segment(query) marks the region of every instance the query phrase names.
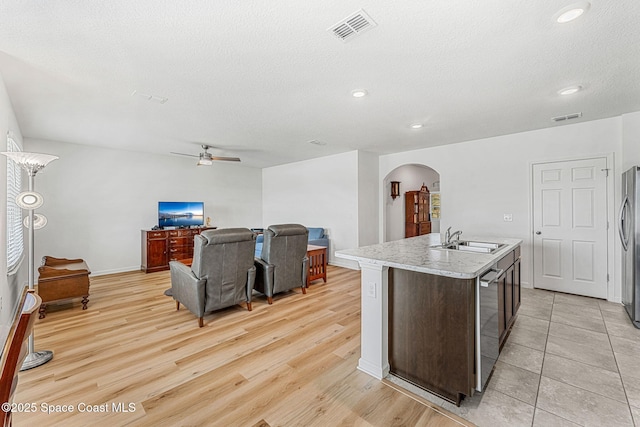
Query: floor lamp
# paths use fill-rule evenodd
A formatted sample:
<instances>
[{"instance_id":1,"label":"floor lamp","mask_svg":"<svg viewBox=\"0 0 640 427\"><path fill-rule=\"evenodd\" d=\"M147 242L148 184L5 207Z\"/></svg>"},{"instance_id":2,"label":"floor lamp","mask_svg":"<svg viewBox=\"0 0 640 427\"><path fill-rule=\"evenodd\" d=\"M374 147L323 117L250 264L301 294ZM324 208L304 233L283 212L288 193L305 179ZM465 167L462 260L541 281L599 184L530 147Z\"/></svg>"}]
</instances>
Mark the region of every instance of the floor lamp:
<instances>
[{"instance_id":1,"label":"floor lamp","mask_svg":"<svg viewBox=\"0 0 640 427\"><path fill-rule=\"evenodd\" d=\"M27 172L29 178L28 187L28 191L20 193L16 199L16 203L23 209L28 210L28 216L24 218L23 224L28 230L28 240L29 244L28 253L28 286L29 290L34 290L34 271L35 267L34 258L34 231L45 226L47 221L45 215L35 214L33 211L43 204L43 197L34 191L34 182L36 173L41 170L49 163L59 157L51 155L36 153L30 153L17 151L15 152L3 152L1 153L18 164L23 169ZM32 333L29 338L28 343L28 353L21 368L21 372L41 365L46 363L53 358L53 352L48 350L36 352L34 349L34 334Z\"/></svg>"}]
</instances>

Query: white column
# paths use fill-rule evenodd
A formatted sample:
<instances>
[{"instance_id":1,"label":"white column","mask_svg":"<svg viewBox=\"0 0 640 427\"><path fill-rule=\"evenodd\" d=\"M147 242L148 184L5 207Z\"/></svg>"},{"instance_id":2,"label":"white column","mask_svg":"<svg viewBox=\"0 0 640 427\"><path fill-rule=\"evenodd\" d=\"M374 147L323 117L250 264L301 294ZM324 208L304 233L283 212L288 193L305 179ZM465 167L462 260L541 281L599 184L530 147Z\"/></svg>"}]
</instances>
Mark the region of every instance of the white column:
<instances>
[{"instance_id":1,"label":"white column","mask_svg":"<svg viewBox=\"0 0 640 427\"><path fill-rule=\"evenodd\" d=\"M378 379L382 379L389 374L388 348L388 267L360 261L361 273L361 355L358 365L358 369Z\"/></svg>"}]
</instances>

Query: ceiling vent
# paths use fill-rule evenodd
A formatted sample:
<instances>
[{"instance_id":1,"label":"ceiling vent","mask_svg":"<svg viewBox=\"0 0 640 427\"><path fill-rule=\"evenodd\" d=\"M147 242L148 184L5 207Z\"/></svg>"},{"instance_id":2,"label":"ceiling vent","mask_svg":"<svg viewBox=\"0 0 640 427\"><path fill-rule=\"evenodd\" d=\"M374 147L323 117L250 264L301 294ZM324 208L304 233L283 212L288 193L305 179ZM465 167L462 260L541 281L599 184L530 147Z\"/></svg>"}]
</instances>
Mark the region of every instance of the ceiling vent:
<instances>
[{"instance_id":1,"label":"ceiling vent","mask_svg":"<svg viewBox=\"0 0 640 427\"><path fill-rule=\"evenodd\" d=\"M553 117L551 121L558 122L574 119L582 117L582 113L580 112L578 113L573 113L568 115L562 116Z\"/></svg>"},{"instance_id":2,"label":"ceiling vent","mask_svg":"<svg viewBox=\"0 0 640 427\"><path fill-rule=\"evenodd\" d=\"M134 90L131 95L133 96L137 96L143 99L148 101L157 103L162 104L167 103L168 99L169 98L152 95L147 94L139 92L136 90Z\"/></svg>"},{"instance_id":3,"label":"ceiling vent","mask_svg":"<svg viewBox=\"0 0 640 427\"><path fill-rule=\"evenodd\" d=\"M327 31L331 32L338 38L345 42L349 41L356 36L378 25L367 14L364 10L361 9L327 29Z\"/></svg>"}]
</instances>

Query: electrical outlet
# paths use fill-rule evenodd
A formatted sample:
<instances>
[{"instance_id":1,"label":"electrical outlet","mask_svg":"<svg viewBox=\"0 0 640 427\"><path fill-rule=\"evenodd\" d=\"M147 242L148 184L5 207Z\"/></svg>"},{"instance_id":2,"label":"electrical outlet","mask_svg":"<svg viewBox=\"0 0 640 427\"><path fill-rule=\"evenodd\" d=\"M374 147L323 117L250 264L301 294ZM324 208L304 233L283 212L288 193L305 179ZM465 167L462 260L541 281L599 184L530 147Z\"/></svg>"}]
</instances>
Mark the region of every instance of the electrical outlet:
<instances>
[{"instance_id":1,"label":"electrical outlet","mask_svg":"<svg viewBox=\"0 0 640 427\"><path fill-rule=\"evenodd\" d=\"M503 214L503 220L506 222L512 222L513 220L513 215L511 214L505 214L507 213Z\"/></svg>"},{"instance_id":2,"label":"electrical outlet","mask_svg":"<svg viewBox=\"0 0 640 427\"><path fill-rule=\"evenodd\" d=\"M375 282L368 282L367 287L367 296L372 298L376 298L376 286Z\"/></svg>"}]
</instances>

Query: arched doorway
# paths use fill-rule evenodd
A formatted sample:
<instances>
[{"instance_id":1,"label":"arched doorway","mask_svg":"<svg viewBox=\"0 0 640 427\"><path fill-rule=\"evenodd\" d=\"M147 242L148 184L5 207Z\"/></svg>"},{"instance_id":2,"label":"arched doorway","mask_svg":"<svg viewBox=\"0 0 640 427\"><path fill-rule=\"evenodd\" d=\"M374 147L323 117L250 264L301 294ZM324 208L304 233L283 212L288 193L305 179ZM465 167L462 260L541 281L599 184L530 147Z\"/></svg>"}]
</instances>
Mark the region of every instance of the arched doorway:
<instances>
[{"instance_id":1,"label":"arched doorway","mask_svg":"<svg viewBox=\"0 0 640 427\"><path fill-rule=\"evenodd\" d=\"M432 200L439 199L440 187L440 174L433 169L427 166L419 164L409 164L400 166L390 172L383 180L384 195L383 222L384 227L383 238L384 242L402 239L405 237L404 232L405 228L404 193L408 191L419 190L422 185L426 185L432 195ZM440 221L439 216L434 212L431 218L432 226L432 233L440 233ZM400 189L399 196L394 199L391 196L391 181L396 181L400 182Z\"/></svg>"}]
</instances>

